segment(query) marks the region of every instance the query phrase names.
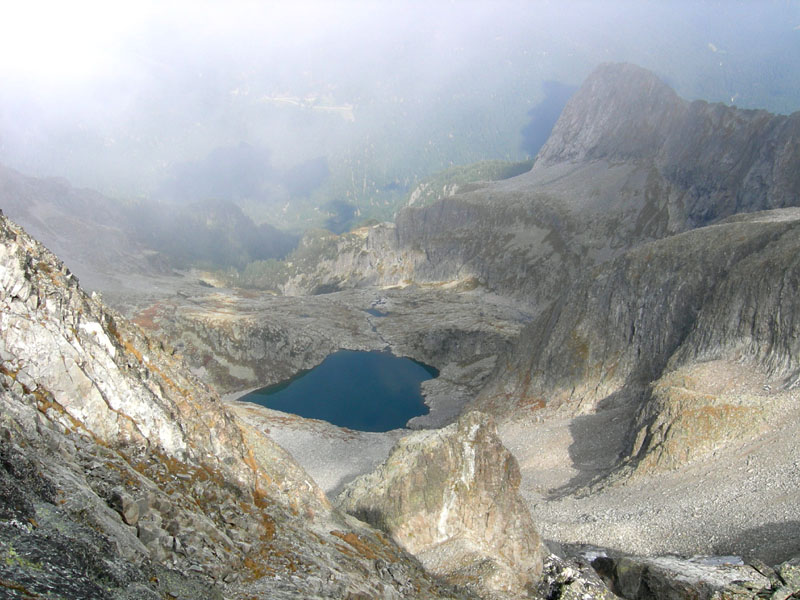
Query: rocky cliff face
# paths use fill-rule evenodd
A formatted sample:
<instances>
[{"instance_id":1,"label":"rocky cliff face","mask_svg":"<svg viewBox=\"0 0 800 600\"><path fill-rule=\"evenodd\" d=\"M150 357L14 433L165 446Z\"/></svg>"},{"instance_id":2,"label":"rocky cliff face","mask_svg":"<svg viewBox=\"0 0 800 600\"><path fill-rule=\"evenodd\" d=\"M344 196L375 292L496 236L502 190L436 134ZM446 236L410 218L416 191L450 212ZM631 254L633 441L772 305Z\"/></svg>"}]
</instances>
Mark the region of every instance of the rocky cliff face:
<instances>
[{"instance_id":1,"label":"rocky cliff face","mask_svg":"<svg viewBox=\"0 0 800 600\"><path fill-rule=\"evenodd\" d=\"M764 432L774 420L796 409L793 390L797 385L798 369L797 324L798 248L800 213L795 208L739 217L641 246L586 274L565 292L561 299L522 332L517 347L500 361L500 368L476 403L480 408L502 414L519 415L543 410L549 414L587 414L627 405L627 415L635 415L628 431L629 441L621 446L623 453L641 462L640 468L674 468L713 451L726 442L752 438Z\"/></svg>"},{"instance_id":2,"label":"rocky cliff face","mask_svg":"<svg viewBox=\"0 0 800 600\"><path fill-rule=\"evenodd\" d=\"M782 279L791 276L792 252L784 248L797 234L799 213L795 209L778 213L763 213L674 236L637 248L584 275L553 305L524 330L504 372L496 377L499 395L506 394L528 404L552 403L578 398L602 398L627 386L641 388L660 376L672 355L692 336L680 354L687 357L713 329L716 336L712 345L703 345L708 351L704 356L725 354L722 347L735 345L755 327L760 340L753 340L749 354L763 354L764 365L775 364L787 370L794 324L790 321L778 329L770 327L776 303L789 301L780 291ZM719 306L721 293L732 305L747 304L737 312ZM702 322L702 318L736 323L727 329ZM739 319L742 309L757 312L761 319ZM747 266L772 261L769 271ZM742 299L742 293L760 296ZM750 275L761 278L755 281L745 279ZM774 263L781 256L780 266Z\"/></svg>"},{"instance_id":3,"label":"rocky cliff face","mask_svg":"<svg viewBox=\"0 0 800 600\"><path fill-rule=\"evenodd\" d=\"M518 494L519 469L515 460L499 441L493 421L480 413L473 412L465 415L456 423L440 430L415 433L402 439L379 468L348 485L339 497L344 510L384 530L403 547L418 557L427 568L451 581L477 589L482 594L518 596L533 588L542 569L543 547L526 508Z\"/></svg>"},{"instance_id":4,"label":"rocky cliff face","mask_svg":"<svg viewBox=\"0 0 800 600\"><path fill-rule=\"evenodd\" d=\"M229 597L419 597L461 597L432 580L413 559L371 529L333 510L324 495L294 461L267 437L233 416L212 392L191 375L165 344L149 338L98 301L83 294L71 273L55 257L4 217L0 217L0 359L0 430L0 492L2 496L0 586L11 598L56 594L64 598Z\"/></svg>"},{"instance_id":5,"label":"rocky cliff face","mask_svg":"<svg viewBox=\"0 0 800 600\"><path fill-rule=\"evenodd\" d=\"M725 278L711 290L685 340L670 358L663 375L652 389L653 402L646 404L637 416L638 435L631 452L649 464L676 466L692 458L700 447L708 453L725 442L754 436L769 429L775 422L793 415L798 408L796 390L800 382L800 327L798 297L800 289L800 243L797 210L769 212L749 218L735 217L734 222L753 222L761 218L778 230L788 225L787 229L759 251L753 252L732 266Z\"/></svg>"}]
</instances>

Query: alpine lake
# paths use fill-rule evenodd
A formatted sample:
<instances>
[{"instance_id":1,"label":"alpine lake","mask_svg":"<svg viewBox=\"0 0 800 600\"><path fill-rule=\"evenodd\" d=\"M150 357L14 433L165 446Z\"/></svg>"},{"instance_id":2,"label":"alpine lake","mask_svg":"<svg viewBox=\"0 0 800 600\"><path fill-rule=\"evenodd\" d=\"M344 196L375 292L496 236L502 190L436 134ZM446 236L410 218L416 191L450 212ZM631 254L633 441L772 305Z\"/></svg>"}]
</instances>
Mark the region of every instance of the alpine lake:
<instances>
[{"instance_id":1,"label":"alpine lake","mask_svg":"<svg viewBox=\"0 0 800 600\"><path fill-rule=\"evenodd\" d=\"M301 373L290 380L254 391L240 398L273 409L309 418L327 421L338 426L360 431L383 432L404 427L410 418L429 413L421 393L421 382L439 376L436 369L408 358L395 356L388 352L340 350L329 356L315 368Z\"/></svg>"}]
</instances>

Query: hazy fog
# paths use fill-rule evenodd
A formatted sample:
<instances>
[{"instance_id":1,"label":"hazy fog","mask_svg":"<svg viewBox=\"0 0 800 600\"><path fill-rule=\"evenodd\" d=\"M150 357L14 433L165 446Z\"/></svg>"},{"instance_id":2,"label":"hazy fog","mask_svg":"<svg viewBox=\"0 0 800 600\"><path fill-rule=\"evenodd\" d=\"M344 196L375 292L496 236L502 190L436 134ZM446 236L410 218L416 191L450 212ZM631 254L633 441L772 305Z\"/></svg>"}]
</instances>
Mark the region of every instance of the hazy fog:
<instances>
[{"instance_id":1,"label":"hazy fog","mask_svg":"<svg viewBox=\"0 0 800 600\"><path fill-rule=\"evenodd\" d=\"M122 199L146 197L181 202L214 198L234 201L256 220L297 228L343 209L362 216L390 217L393 205L421 177L448 166L486 159L522 160L537 149L571 90L600 62L629 61L654 70L683 96L789 113L800 108L800 2L793 0L694 2L442 1L396 2L156 2L4 2L0 36L0 162L32 175L55 175Z\"/></svg>"}]
</instances>

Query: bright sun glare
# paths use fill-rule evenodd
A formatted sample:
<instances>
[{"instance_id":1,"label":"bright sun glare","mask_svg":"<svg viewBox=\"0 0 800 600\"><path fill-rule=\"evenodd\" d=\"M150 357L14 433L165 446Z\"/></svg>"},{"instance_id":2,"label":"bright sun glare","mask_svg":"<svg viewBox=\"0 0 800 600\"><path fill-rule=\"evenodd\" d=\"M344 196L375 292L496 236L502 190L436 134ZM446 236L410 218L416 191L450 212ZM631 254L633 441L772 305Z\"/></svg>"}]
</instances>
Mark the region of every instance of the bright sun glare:
<instances>
[{"instance_id":1,"label":"bright sun glare","mask_svg":"<svg viewBox=\"0 0 800 600\"><path fill-rule=\"evenodd\" d=\"M73 83L78 84L124 67L126 44L134 36L153 26L166 25L168 30L187 31L208 41L220 34L232 35L232 40L256 27L260 30L260 39L286 38L294 41L311 38L315 32L327 30L332 23L342 18L342 3L323 0L296 0L292 3L272 0L81 0L0 0L0 78L12 77L39 83L60 85ZM347 4L347 15L353 16L360 3Z\"/></svg>"},{"instance_id":2,"label":"bright sun glare","mask_svg":"<svg viewBox=\"0 0 800 600\"><path fill-rule=\"evenodd\" d=\"M146 2L138 3L89 0L66 1L60 0L0 0L0 74L21 76L30 79L56 83L77 82L90 78L113 67L116 51L124 33L146 16L151 5Z\"/></svg>"}]
</instances>

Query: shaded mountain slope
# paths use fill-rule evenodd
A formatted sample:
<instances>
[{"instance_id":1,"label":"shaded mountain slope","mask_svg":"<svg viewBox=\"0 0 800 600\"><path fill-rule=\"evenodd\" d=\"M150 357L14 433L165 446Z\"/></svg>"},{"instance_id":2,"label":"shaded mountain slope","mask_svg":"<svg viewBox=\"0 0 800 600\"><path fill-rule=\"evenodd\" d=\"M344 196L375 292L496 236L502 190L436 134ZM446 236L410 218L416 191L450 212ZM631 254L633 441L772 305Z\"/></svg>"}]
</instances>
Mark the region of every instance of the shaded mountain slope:
<instances>
[{"instance_id":1,"label":"shaded mountain slope","mask_svg":"<svg viewBox=\"0 0 800 600\"><path fill-rule=\"evenodd\" d=\"M284 257L298 242L297 236L283 232L268 224L257 225L232 201L210 199L196 200L179 204L150 201L143 201L126 210L126 221L133 234L143 243L169 257L172 263L179 267L198 265L210 268L231 267L242 267L250 261Z\"/></svg>"},{"instance_id":2,"label":"shaded mountain slope","mask_svg":"<svg viewBox=\"0 0 800 600\"><path fill-rule=\"evenodd\" d=\"M712 455L733 444L760 438L776 426L800 422L800 405L796 396L800 370L800 348L798 344L800 219L800 209L780 209L743 216L641 246L587 273L563 292L561 298L522 331L517 346L498 360L499 367L474 404L509 420L537 421L552 419L571 429L577 443L567 464L582 465L586 475L572 481L579 486L622 467L625 473L673 470L697 460L713 461Z\"/></svg>"},{"instance_id":3,"label":"shaded mountain slope","mask_svg":"<svg viewBox=\"0 0 800 600\"><path fill-rule=\"evenodd\" d=\"M143 200L128 203L112 199L91 190L75 188L64 180L29 177L0 165L0 208L70 264L87 289L113 291L125 286L131 276L153 277L172 274L171 267L186 267L199 264L216 267L241 266L252 260L282 257L297 244L296 236L282 232L268 225L256 226L234 203L207 199L181 204L174 204Z\"/></svg>"},{"instance_id":4,"label":"shaded mountain slope","mask_svg":"<svg viewBox=\"0 0 800 600\"><path fill-rule=\"evenodd\" d=\"M31 235L44 242L53 252L67 260L88 289L102 289L113 286L130 274L155 275L169 272L167 261L155 251L140 242L127 226L128 218L121 205L91 190L74 188L63 180L28 177L14 170L0 166L0 208L9 216L25 226Z\"/></svg>"}]
</instances>

